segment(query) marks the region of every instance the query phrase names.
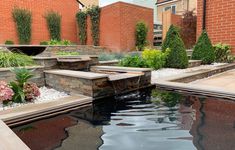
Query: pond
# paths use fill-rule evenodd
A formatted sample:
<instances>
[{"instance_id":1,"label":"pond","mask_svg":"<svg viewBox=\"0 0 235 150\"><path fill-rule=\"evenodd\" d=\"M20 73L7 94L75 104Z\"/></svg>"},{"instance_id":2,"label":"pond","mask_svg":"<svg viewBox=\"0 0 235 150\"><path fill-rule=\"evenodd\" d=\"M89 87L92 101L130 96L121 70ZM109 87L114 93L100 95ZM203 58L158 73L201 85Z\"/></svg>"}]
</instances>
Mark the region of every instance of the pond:
<instances>
[{"instance_id":1,"label":"pond","mask_svg":"<svg viewBox=\"0 0 235 150\"><path fill-rule=\"evenodd\" d=\"M91 150L95 149L104 150L182 150L233 150L235 147L235 102L220 99L197 96L193 96L189 94L183 95L163 91L151 90L144 90L146 91L135 92L125 95L96 102L94 104L69 113L46 119L34 122L18 127L12 129L32 150L49 150L53 149L60 150Z\"/></svg>"}]
</instances>

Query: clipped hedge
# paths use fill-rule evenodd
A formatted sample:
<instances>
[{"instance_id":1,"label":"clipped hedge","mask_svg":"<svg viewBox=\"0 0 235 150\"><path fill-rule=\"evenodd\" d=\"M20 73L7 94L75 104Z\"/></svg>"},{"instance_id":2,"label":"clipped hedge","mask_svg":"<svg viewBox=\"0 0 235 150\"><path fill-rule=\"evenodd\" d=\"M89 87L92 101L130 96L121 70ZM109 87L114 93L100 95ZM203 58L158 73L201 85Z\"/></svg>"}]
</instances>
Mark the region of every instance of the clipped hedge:
<instances>
[{"instance_id":1,"label":"clipped hedge","mask_svg":"<svg viewBox=\"0 0 235 150\"><path fill-rule=\"evenodd\" d=\"M51 39L60 41L61 39L61 18L62 18L60 14L58 12L52 11L50 11L46 13L45 18L47 22L47 26L50 34L50 37Z\"/></svg>"},{"instance_id":2,"label":"clipped hedge","mask_svg":"<svg viewBox=\"0 0 235 150\"><path fill-rule=\"evenodd\" d=\"M231 52L231 46L227 44L219 43L218 43L214 45L213 46L215 53L215 62L219 62L228 63L233 62L234 58Z\"/></svg>"},{"instance_id":3,"label":"clipped hedge","mask_svg":"<svg viewBox=\"0 0 235 150\"><path fill-rule=\"evenodd\" d=\"M165 39L163 43L162 48L163 52L167 52L165 51L169 48L170 49L167 53L166 63L166 67L173 68L178 68L183 69L188 67L188 59L185 47L183 42L181 38L180 39L179 30L176 26L171 25L168 31Z\"/></svg>"},{"instance_id":4,"label":"clipped hedge","mask_svg":"<svg viewBox=\"0 0 235 150\"><path fill-rule=\"evenodd\" d=\"M215 60L215 53L213 47L206 31L203 31L200 36L193 50L192 57L192 59L197 60L202 60L202 63L205 64L210 64L214 62Z\"/></svg>"},{"instance_id":5,"label":"clipped hedge","mask_svg":"<svg viewBox=\"0 0 235 150\"><path fill-rule=\"evenodd\" d=\"M15 24L16 22L17 33L19 41L19 44L30 44L31 40L31 29L32 19L32 15L30 11L25 9L18 8L14 8L12 12L12 14Z\"/></svg>"}]
</instances>

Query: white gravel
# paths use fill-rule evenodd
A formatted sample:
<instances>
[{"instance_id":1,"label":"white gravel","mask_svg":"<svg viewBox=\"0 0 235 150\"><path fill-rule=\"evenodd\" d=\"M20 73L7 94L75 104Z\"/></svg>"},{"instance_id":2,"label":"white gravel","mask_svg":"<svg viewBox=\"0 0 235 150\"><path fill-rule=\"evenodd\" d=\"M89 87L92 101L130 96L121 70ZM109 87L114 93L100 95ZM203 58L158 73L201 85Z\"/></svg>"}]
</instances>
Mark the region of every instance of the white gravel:
<instances>
[{"instance_id":1,"label":"white gravel","mask_svg":"<svg viewBox=\"0 0 235 150\"><path fill-rule=\"evenodd\" d=\"M6 106L2 106L4 105L0 104L0 111L10 109L21 106L34 103L43 103L51 101L54 101L60 98L68 97L69 95L63 92L60 92L54 89L49 88L45 87L40 87L42 88L39 88L41 95L34 100L33 102L21 103L11 103L13 104Z\"/></svg>"},{"instance_id":2,"label":"white gravel","mask_svg":"<svg viewBox=\"0 0 235 150\"><path fill-rule=\"evenodd\" d=\"M214 63L210 65L203 65L196 67L184 69L176 69L168 68L164 68L154 71L152 71L152 83L157 82L155 81L163 78L164 78L173 76L183 74L189 72L201 70L208 69L212 69L222 65L228 64L226 63Z\"/></svg>"}]
</instances>

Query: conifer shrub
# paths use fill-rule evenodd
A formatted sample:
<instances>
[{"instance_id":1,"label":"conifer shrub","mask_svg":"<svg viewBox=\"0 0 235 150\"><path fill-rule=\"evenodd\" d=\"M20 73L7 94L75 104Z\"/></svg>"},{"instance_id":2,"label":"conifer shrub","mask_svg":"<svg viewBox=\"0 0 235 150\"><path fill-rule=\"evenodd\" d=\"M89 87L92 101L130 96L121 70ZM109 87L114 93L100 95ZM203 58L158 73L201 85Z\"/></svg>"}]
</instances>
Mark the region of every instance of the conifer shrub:
<instances>
[{"instance_id":1,"label":"conifer shrub","mask_svg":"<svg viewBox=\"0 0 235 150\"><path fill-rule=\"evenodd\" d=\"M214 62L215 58L215 53L212 45L208 35L206 31L203 31L198 40L193 50L192 57L192 59L197 60L202 60L202 63L205 64L210 64Z\"/></svg>"},{"instance_id":2,"label":"conifer shrub","mask_svg":"<svg viewBox=\"0 0 235 150\"><path fill-rule=\"evenodd\" d=\"M183 69L188 67L188 59L185 47L183 42L181 38L179 33L179 29L176 27L172 25L171 25L168 31L165 39L163 43L162 48L163 52L166 52L167 49L171 49L169 50L168 50L166 58L166 67L173 68L178 68Z\"/></svg>"}]
</instances>

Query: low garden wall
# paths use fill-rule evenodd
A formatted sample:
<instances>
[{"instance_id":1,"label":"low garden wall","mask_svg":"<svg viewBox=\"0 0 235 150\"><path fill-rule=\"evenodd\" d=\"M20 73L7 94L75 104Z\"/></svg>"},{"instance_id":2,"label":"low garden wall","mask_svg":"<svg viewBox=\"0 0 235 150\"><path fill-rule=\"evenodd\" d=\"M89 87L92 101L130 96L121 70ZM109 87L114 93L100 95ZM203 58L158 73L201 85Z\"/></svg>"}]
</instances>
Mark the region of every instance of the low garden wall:
<instances>
[{"instance_id":1,"label":"low garden wall","mask_svg":"<svg viewBox=\"0 0 235 150\"><path fill-rule=\"evenodd\" d=\"M35 76L31 79L29 80L35 83L39 86L44 86L45 84L44 75L43 70L44 72L44 68L40 66L36 66L32 67L26 67L27 69L32 70L34 71L31 73ZM8 82L16 80L15 79L15 73L14 73L10 70L13 68L0 68L0 80L3 80Z\"/></svg>"}]
</instances>

